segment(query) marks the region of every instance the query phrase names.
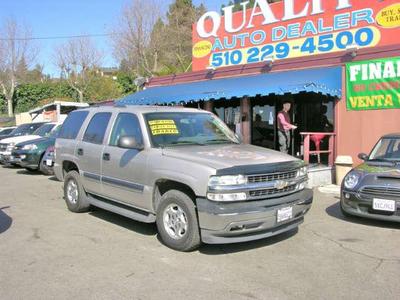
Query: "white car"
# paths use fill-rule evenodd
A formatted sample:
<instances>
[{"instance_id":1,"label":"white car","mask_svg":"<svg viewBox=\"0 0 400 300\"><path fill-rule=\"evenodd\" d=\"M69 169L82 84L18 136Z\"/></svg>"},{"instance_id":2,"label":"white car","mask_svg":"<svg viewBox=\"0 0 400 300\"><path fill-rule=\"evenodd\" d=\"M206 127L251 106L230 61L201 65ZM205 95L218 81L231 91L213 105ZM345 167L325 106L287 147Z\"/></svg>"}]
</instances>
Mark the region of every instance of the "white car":
<instances>
[{"instance_id":1,"label":"white car","mask_svg":"<svg viewBox=\"0 0 400 300\"><path fill-rule=\"evenodd\" d=\"M9 138L1 140L0 145L0 162L4 164L14 164L13 157L10 155L15 146L20 143L38 139L50 135L52 131L56 129L56 128L59 123L33 123L23 128L29 128L26 130L31 130L30 134L16 136ZM35 130L33 129L38 128Z\"/></svg>"}]
</instances>

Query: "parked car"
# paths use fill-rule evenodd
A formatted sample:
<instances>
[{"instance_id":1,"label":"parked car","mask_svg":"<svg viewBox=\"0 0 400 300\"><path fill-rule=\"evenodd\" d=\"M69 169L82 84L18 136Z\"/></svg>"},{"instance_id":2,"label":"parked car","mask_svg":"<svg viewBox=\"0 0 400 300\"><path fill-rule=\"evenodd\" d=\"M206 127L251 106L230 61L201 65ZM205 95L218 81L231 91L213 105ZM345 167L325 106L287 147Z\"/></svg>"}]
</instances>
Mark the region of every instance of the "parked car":
<instances>
[{"instance_id":1,"label":"parked car","mask_svg":"<svg viewBox=\"0 0 400 300\"><path fill-rule=\"evenodd\" d=\"M35 171L40 170L42 159L44 156L46 151L50 146L54 146L56 138L61 127L61 123L52 129L49 136L41 138L20 143L15 146L11 154L11 159L14 163L19 165L29 171ZM45 131L43 127L42 133Z\"/></svg>"},{"instance_id":2,"label":"parked car","mask_svg":"<svg viewBox=\"0 0 400 300\"><path fill-rule=\"evenodd\" d=\"M53 144L52 146L49 146L44 154L40 164L40 170L43 174L48 175L54 175L54 171L53 169L55 161L54 158L55 158L54 153L55 148Z\"/></svg>"},{"instance_id":3,"label":"parked car","mask_svg":"<svg viewBox=\"0 0 400 300\"><path fill-rule=\"evenodd\" d=\"M269 237L297 228L312 205L313 191L306 188L307 172L304 162L288 155L255 146L242 144L232 131L219 119L211 113L195 109L163 107L132 107L95 107L72 112L64 123L55 146L56 156L54 170L57 178L64 181L64 192L67 208L73 212L85 212L93 205L142 222L156 223L161 240L168 246L176 250L187 251L197 248L201 242L213 244L242 242Z\"/></svg>"},{"instance_id":4,"label":"parked car","mask_svg":"<svg viewBox=\"0 0 400 300\"><path fill-rule=\"evenodd\" d=\"M15 130L16 127L2 127L4 128L0 128L0 140L4 137L6 137L10 135L13 130Z\"/></svg>"},{"instance_id":5,"label":"parked car","mask_svg":"<svg viewBox=\"0 0 400 300\"><path fill-rule=\"evenodd\" d=\"M390 134L381 138L369 155L360 153L359 158L365 161L364 163L353 169L345 178L341 188L341 208L344 215L351 215L381 220L389 221L400 222L400 134Z\"/></svg>"},{"instance_id":6,"label":"parked car","mask_svg":"<svg viewBox=\"0 0 400 300\"><path fill-rule=\"evenodd\" d=\"M12 152L16 144L37 139L48 136L58 123L45 123L34 123L22 125L20 126L25 126L20 130L18 135L5 139L0 142L0 162L4 164L12 165L16 165L16 163L11 155L11 151ZM16 130L20 129L19 126Z\"/></svg>"},{"instance_id":7,"label":"parked car","mask_svg":"<svg viewBox=\"0 0 400 300\"><path fill-rule=\"evenodd\" d=\"M46 123L42 122L39 122L41 123L35 123L23 124L17 127L11 132L8 135L0 136L0 141L1 141L8 138L15 137L19 136L30 135L37 129L44 124Z\"/></svg>"}]
</instances>

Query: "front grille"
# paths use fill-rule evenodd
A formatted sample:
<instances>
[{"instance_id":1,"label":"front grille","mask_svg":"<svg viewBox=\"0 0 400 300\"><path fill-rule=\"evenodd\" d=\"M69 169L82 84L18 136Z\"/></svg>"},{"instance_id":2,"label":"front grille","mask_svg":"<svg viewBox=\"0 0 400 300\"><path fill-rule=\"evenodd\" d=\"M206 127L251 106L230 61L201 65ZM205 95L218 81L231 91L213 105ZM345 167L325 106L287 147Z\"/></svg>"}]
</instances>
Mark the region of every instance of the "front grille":
<instances>
[{"instance_id":1,"label":"front grille","mask_svg":"<svg viewBox=\"0 0 400 300\"><path fill-rule=\"evenodd\" d=\"M283 189L279 189L273 188L274 189L269 189L250 191L249 194L252 197L258 197L275 196L279 196L280 194L284 194L288 193L293 192L296 190L296 185L291 185L293 186L289 186Z\"/></svg>"},{"instance_id":2,"label":"front grille","mask_svg":"<svg viewBox=\"0 0 400 300\"><path fill-rule=\"evenodd\" d=\"M375 197L400 197L400 188L382 187L363 187L360 192L363 194Z\"/></svg>"},{"instance_id":3,"label":"front grille","mask_svg":"<svg viewBox=\"0 0 400 300\"><path fill-rule=\"evenodd\" d=\"M288 180L295 179L297 176L297 170L296 170L288 172L271 174L255 175L249 175L248 178L248 182L251 183L258 183L275 181L280 180Z\"/></svg>"},{"instance_id":4,"label":"front grille","mask_svg":"<svg viewBox=\"0 0 400 300\"><path fill-rule=\"evenodd\" d=\"M0 145L0 151L6 151L8 144L3 144L5 143L1 144Z\"/></svg>"}]
</instances>

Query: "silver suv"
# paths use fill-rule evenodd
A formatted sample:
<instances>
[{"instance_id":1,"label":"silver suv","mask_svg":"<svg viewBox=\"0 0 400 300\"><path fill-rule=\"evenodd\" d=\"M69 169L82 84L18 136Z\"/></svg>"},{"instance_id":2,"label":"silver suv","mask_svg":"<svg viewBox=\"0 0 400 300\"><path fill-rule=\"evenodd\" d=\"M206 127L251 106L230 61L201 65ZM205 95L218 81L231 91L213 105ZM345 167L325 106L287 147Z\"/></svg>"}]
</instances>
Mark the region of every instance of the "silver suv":
<instances>
[{"instance_id":1,"label":"silver suv","mask_svg":"<svg viewBox=\"0 0 400 300\"><path fill-rule=\"evenodd\" d=\"M250 145L241 144L237 136L216 116L205 111L175 107L160 107L138 106L121 107L115 106L90 108L72 112L64 123L55 146L55 173L57 178L64 181L64 197L69 210L73 212L88 211L91 205L108 210L132 219L148 223L156 222L160 237L167 246L180 251L189 251L198 247L201 242L212 244L242 242L264 238L282 233L298 227L312 203L313 192L306 188L307 172L303 162L285 154Z\"/></svg>"}]
</instances>

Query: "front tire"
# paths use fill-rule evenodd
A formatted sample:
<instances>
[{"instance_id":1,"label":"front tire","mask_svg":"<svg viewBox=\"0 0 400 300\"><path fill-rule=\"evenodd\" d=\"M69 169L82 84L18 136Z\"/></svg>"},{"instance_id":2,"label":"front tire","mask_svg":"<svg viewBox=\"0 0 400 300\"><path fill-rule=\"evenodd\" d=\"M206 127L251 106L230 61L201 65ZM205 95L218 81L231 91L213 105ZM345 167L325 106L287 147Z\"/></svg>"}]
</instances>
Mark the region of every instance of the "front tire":
<instances>
[{"instance_id":1,"label":"front tire","mask_svg":"<svg viewBox=\"0 0 400 300\"><path fill-rule=\"evenodd\" d=\"M66 202L67 207L71 212L80 213L89 211L90 203L88 202L86 193L84 190L81 182L79 173L76 171L71 171L65 176L64 185L64 198Z\"/></svg>"},{"instance_id":2,"label":"front tire","mask_svg":"<svg viewBox=\"0 0 400 300\"><path fill-rule=\"evenodd\" d=\"M164 244L171 248L179 251L188 252L196 249L201 245L198 221L194 203L192 199L186 194L177 190L171 190L162 195L161 202L157 210L157 216L156 221L159 234Z\"/></svg>"}]
</instances>

